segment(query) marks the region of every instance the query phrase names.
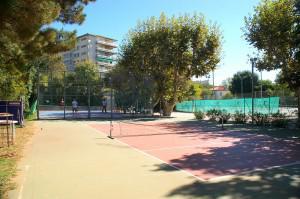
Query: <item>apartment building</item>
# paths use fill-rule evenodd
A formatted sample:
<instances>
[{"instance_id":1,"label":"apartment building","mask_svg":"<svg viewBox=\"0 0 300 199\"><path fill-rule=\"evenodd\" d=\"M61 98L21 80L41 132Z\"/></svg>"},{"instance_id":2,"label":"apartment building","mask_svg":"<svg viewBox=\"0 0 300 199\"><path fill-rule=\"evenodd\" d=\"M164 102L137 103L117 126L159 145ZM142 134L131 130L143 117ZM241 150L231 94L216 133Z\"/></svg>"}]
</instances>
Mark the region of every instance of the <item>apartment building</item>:
<instances>
[{"instance_id":1,"label":"apartment building","mask_svg":"<svg viewBox=\"0 0 300 199\"><path fill-rule=\"evenodd\" d=\"M117 48L116 41L117 40L113 39L99 35L93 35L89 33L82 35L77 38L77 44L75 48L69 51L62 53L63 59L67 70L72 71L74 70L76 63L87 60L89 60L96 64L99 68L99 72L104 74L110 70L115 64L116 59L115 58L116 53L114 48Z\"/></svg>"}]
</instances>

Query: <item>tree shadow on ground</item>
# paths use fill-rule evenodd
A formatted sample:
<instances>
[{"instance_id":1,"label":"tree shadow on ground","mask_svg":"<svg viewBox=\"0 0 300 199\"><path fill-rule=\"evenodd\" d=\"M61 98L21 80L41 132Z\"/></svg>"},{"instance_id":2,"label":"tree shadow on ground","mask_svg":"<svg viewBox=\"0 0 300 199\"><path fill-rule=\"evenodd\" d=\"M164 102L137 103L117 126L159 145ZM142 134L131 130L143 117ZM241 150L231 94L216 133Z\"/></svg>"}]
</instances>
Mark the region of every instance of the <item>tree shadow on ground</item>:
<instances>
[{"instance_id":1,"label":"tree shadow on ground","mask_svg":"<svg viewBox=\"0 0 300 199\"><path fill-rule=\"evenodd\" d=\"M237 175L240 173L249 173L247 174L234 177L229 180L217 181L212 180L204 182L198 181L178 188L169 193L169 197L180 195L189 196L189 198L203 198L207 199L222 198L261 198L265 199L270 198L295 198L300 197L300 143L298 139L283 138L285 139L250 133L246 131L223 130L215 127L215 123L207 122L187 121L164 127L170 130L181 132L182 136L189 136L199 140L199 151L192 153L187 153L182 156L169 161L169 167L165 164L159 164L154 171L163 171L170 172L174 171L178 168L190 171L195 175L207 180L215 177L227 175ZM280 165L290 164L297 162L296 165L279 168L268 169L268 168ZM252 171L258 169L267 169L264 171Z\"/></svg>"},{"instance_id":2,"label":"tree shadow on ground","mask_svg":"<svg viewBox=\"0 0 300 199\"><path fill-rule=\"evenodd\" d=\"M290 166L282 168L276 168L263 171L256 171L246 175L233 177L229 179L210 181L205 182L197 181L190 184L184 185L173 190L166 197L184 196L188 198L218 199L224 198L233 199L295 199L300 198L300 165L299 165Z\"/></svg>"},{"instance_id":3,"label":"tree shadow on ground","mask_svg":"<svg viewBox=\"0 0 300 199\"><path fill-rule=\"evenodd\" d=\"M195 153L188 153L178 158L169 160L169 163L173 166L183 169L197 172L201 175L207 176L207 178L223 175L229 175L249 171L256 169L260 169L297 162L300 161L300 143L294 140L282 139L276 139L266 136L258 135L254 136L254 135L241 132L210 132L202 138L203 134L198 135L195 132L194 139L199 139L199 150L195 149ZM164 165L158 165L157 170L164 170Z\"/></svg>"}]
</instances>

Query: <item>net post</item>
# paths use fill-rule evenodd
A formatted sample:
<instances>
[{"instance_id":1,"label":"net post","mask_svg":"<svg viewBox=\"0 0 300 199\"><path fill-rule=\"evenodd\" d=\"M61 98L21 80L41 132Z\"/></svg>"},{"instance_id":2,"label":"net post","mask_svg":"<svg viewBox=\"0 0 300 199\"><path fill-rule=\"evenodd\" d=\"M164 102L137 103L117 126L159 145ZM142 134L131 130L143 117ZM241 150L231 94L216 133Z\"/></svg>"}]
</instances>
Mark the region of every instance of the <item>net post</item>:
<instances>
[{"instance_id":1,"label":"net post","mask_svg":"<svg viewBox=\"0 0 300 199\"><path fill-rule=\"evenodd\" d=\"M110 101L111 99L110 106L111 110L110 117L110 132L108 138L113 139L114 139L112 136L113 125L112 122L113 117L113 113L112 110L113 112L112 104L113 106L112 102L113 104L112 95L113 97L112 90L112 82L111 78L109 78L110 82Z\"/></svg>"}]
</instances>

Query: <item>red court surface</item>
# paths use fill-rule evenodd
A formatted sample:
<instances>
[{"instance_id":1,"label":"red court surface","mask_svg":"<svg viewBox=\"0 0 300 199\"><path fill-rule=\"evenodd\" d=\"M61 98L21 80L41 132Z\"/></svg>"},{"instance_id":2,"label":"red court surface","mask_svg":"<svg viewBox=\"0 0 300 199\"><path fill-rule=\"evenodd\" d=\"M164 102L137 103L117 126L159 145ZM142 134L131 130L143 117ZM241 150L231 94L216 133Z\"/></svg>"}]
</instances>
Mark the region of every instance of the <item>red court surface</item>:
<instances>
[{"instance_id":1,"label":"red court surface","mask_svg":"<svg viewBox=\"0 0 300 199\"><path fill-rule=\"evenodd\" d=\"M252 134L240 131L228 131L217 128L207 128L194 123L169 123L147 122L132 123L114 122L112 136L116 139L148 154L158 158L173 167L184 170L201 179L205 180L226 175L232 175L257 169L263 169L290 164L300 161L300 144L299 140L278 139L264 135ZM104 133L109 134L110 124L91 124L92 127ZM173 171L163 163L157 166L157 170Z\"/></svg>"}]
</instances>

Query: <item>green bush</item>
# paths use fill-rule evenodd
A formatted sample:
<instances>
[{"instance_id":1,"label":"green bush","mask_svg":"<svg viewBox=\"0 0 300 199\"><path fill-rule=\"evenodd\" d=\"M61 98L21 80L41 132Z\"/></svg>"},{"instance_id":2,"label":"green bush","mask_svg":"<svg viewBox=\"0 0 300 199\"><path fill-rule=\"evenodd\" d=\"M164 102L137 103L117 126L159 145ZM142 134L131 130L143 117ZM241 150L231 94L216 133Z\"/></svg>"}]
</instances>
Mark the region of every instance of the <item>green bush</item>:
<instances>
[{"instance_id":1,"label":"green bush","mask_svg":"<svg viewBox=\"0 0 300 199\"><path fill-rule=\"evenodd\" d=\"M241 124L246 123L246 122L248 118L242 111L236 111L233 115L234 122L238 124Z\"/></svg>"},{"instance_id":2,"label":"green bush","mask_svg":"<svg viewBox=\"0 0 300 199\"><path fill-rule=\"evenodd\" d=\"M197 120L201 120L204 119L205 115L205 113L201 111L196 111L198 112L194 112L195 117Z\"/></svg>"},{"instance_id":3,"label":"green bush","mask_svg":"<svg viewBox=\"0 0 300 199\"><path fill-rule=\"evenodd\" d=\"M274 113L271 115L272 121L271 119L271 124L276 127L283 128L287 127L288 123L288 121L286 117L286 114L281 113L277 112L278 113Z\"/></svg>"},{"instance_id":4,"label":"green bush","mask_svg":"<svg viewBox=\"0 0 300 199\"><path fill-rule=\"evenodd\" d=\"M222 111L217 109L210 109L212 110L208 110L206 114L210 119L210 120L215 121L216 121L219 116L221 115Z\"/></svg>"}]
</instances>

